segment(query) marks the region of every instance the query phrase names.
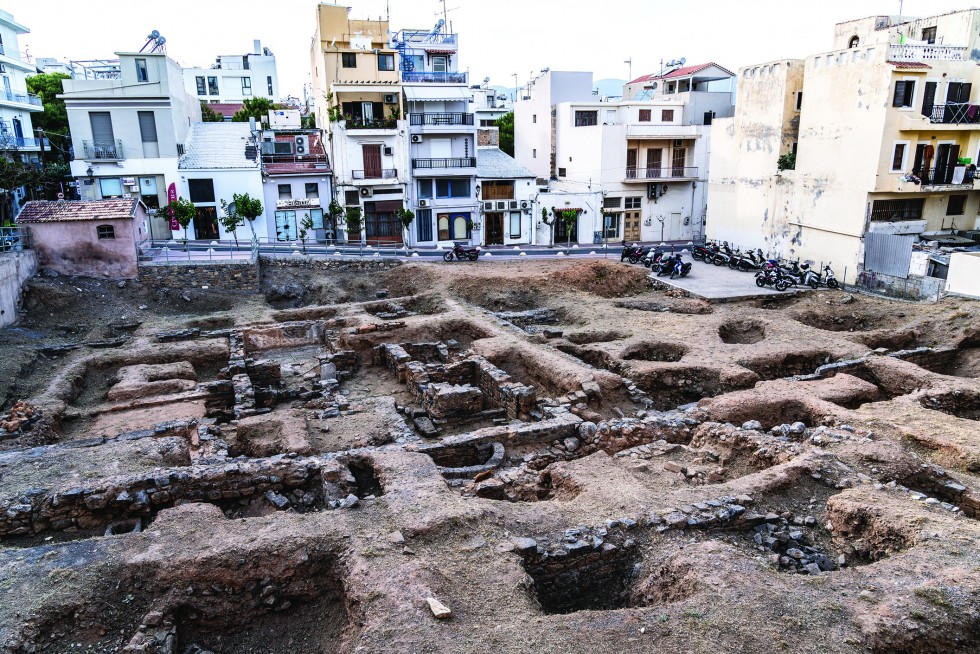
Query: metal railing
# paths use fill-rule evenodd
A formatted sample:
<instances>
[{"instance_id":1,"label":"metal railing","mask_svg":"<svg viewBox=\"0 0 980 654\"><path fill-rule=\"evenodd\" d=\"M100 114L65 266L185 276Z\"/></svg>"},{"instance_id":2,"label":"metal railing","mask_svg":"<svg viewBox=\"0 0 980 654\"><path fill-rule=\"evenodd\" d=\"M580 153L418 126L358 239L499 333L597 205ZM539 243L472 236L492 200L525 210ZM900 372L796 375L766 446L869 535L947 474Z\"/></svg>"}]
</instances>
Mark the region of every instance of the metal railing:
<instances>
[{"instance_id":1,"label":"metal railing","mask_svg":"<svg viewBox=\"0 0 980 654\"><path fill-rule=\"evenodd\" d=\"M82 141L83 159L88 160L121 160L125 159L122 141L117 139L117 140L105 142Z\"/></svg>"},{"instance_id":2,"label":"metal railing","mask_svg":"<svg viewBox=\"0 0 980 654\"><path fill-rule=\"evenodd\" d=\"M410 126L419 126L468 125L472 126L474 123L474 118L473 114L458 112L453 112L449 113L413 113L409 114L410 122Z\"/></svg>"},{"instance_id":3,"label":"metal railing","mask_svg":"<svg viewBox=\"0 0 980 654\"><path fill-rule=\"evenodd\" d=\"M20 226L8 226L6 227L0 227L0 252L21 251L31 248L30 235L29 228Z\"/></svg>"},{"instance_id":4,"label":"metal railing","mask_svg":"<svg viewBox=\"0 0 980 654\"><path fill-rule=\"evenodd\" d=\"M397 120L393 118L388 118L368 120L363 120L350 116L344 118L345 123L344 127L349 130L386 129L393 130L397 128Z\"/></svg>"},{"instance_id":5,"label":"metal railing","mask_svg":"<svg viewBox=\"0 0 980 654\"><path fill-rule=\"evenodd\" d=\"M888 61L916 62L934 60L947 60L960 61L967 60L967 47L936 45L904 45L888 45Z\"/></svg>"},{"instance_id":6,"label":"metal railing","mask_svg":"<svg viewBox=\"0 0 980 654\"><path fill-rule=\"evenodd\" d=\"M398 174L397 169L375 169L373 170L352 170L352 178L356 180L379 179L392 179L397 178Z\"/></svg>"},{"instance_id":7,"label":"metal railing","mask_svg":"<svg viewBox=\"0 0 980 654\"><path fill-rule=\"evenodd\" d=\"M410 255L406 244L380 240L349 241L333 239L321 240L309 238L304 241L298 239L278 240L260 236L257 240L240 239L237 243L233 240L185 240L181 238L146 241L140 244L140 261L153 263L227 261L247 261L260 256L301 256L324 257L355 256L362 257L401 257Z\"/></svg>"},{"instance_id":8,"label":"metal railing","mask_svg":"<svg viewBox=\"0 0 980 654\"><path fill-rule=\"evenodd\" d=\"M930 122L934 124L970 124L980 122L980 105L968 103L948 103L934 105L929 116Z\"/></svg>"},{"instance_id":9,"label":"metal railing","mask_svg":"<svg viewBox=\"0 0 980 654\"><path fill-rule=\"evenodd\" d=\"M698 175L698 167L664 166L665 167L653 168L626 167L626 179L654 180L684 178L696 178Z\"/></svg>"},{"instance_id":10,"label":"metal railing","mask_svg":"<svg viewBox=\"0 0 980 654\"><path fill-rule=\"evenodd\" d=\"M13 102L41 107L42 105L42 101L40 97L34 94L16 92L12 90L0 89L0 100L4 100L9 102Z\"/></svg>"},{"instance_id":11,"label":"metal railing","mask_svg":"<svg viewBox=\"0 0 980 654\"><path fill-rule=\"evenodd\" d=\"M39 138L21 137L12 136L8 133L0 133L0 150L6 150L28 148L36 148L40 147L41 140ZM45 139L45 145L47 145L47 139Z\"/></svg>"},{"instance_id":12,"label":"metal railing","mask_svg":"<svg viewBox=\"0 0 980 654\"><path fill-rule=\"evenodd\" d=\"M921 185L935 186L942 185L957 185L961 184L968 185L972 184L976 173L966 166L962 166L962 179L959 179L955 170L957 166L952 164L944 166L938 166L926 169L917 169L913 171L912 175L919 179Z\"/></svg>"},{"instance_id":13,"label":"metal railing","mask_svg":"<svg viewBox=\"0 0 980 654\"><path fill-rule=\"evenodd\" d=\"M457 35L440 33L433 34L429 31L411 30L402 30L399 36L401 41L411 44L455 45L457 42Z\"/></svg>"},{"instance_id":14,"label":"metal railing","mask_svg":"<svg viewBox=\"0 0 980 654\"><path fill-rule=\"evenodd\" d=\"M412 163L413 169L453 168L471 168L476 167L476 159L471 157L465 158L413 158Z\"/></svg>"},{"instance_id":15,"label":"metal railing","mask_svg":"<svg viewBox=\"0 0 980 654\"><path fill-rule=\"evenodd\" d=\"M410 83L443 83L464 84L468 83L468 74L464 72L440 72L418 71L402 71L401 76L403 82Z\"/></svg>"}]
</instances>

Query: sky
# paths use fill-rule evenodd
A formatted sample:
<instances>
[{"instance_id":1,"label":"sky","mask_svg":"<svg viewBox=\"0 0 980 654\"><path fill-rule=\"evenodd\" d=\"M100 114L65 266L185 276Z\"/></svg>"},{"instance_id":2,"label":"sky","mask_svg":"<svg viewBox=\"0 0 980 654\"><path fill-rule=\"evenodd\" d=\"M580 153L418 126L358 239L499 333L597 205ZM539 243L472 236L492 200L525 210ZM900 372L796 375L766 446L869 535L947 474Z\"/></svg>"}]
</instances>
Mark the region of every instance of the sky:
<instances>
[{"instance_id":1,"label":"sky","mask_svg":"<svg viewBox=\"0 0 980 654\"><path fill-rule=\"evenodd\" d=\"M800 57L832 49L834 23L861 17L899 13L899 0L821 0L813 3L796 0L607 0L596 2L564 0L349 0L352 18L390 17L392 28L430 28L444 13L459 39L461 70L468 70L473 85L489 77L491 86L510 87L525 84L542 69L593 71L594 79L635 77L660 70L660 62L683 57L691 64L713 61L733 71L743 66L783 58ZM259 39L276 54L281 94L302 97L303 85L310 83L310 45L315 26L316 0L85 0L35 0L14 3L0 0L0 6L32 31L21 36L20 49L35 57L54 57L62 60L111 58L115 51L139 51L154 28L166 36L168 54L185 66L210 65L217 55L251 53L253 39ZM902 16L924 16L971 7L963 0L903 0Z\"/></svg>"}]
</instances>

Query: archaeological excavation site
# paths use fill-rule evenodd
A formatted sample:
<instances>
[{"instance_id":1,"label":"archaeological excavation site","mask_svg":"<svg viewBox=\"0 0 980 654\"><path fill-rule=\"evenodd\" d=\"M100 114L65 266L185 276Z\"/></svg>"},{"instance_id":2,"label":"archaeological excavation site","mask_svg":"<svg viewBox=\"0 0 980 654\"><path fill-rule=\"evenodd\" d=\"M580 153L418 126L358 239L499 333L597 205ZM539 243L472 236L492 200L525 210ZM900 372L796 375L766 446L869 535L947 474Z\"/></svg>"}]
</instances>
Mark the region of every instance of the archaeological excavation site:
<instances>
[{"instance_id":1,"label":"archaeological excavation site","mask_svg":"<svg viewBox=\"0 0 980 654\"><path fill-rule=\"evenodd\" d=\"M659 285L642 267L595 259L484 261L468 266L384 261L261 260L260 293L43 275L29 282L20 319L0 334L0 653L128 652L159 654L773 652L967 653L980 651L980 304L955 297L918 305L833 289L711 304Z\"/></svg>"}]
</instances>

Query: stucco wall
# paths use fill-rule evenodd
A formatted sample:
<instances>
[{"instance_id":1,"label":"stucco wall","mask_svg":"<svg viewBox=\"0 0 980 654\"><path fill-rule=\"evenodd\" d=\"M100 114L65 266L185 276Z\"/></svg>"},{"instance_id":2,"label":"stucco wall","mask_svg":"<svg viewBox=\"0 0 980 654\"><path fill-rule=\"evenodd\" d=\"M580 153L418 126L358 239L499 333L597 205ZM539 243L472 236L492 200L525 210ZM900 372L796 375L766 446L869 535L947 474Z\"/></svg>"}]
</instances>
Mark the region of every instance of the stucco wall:
<instances>
[{"instance_id":1,"label":"stucco wall","mask_svg":"<svg viewBox=\"0 0 980 654\"><path fill-rule=\"evenodd\" d=\"M951 255L946 285L946 290L949 292L972 297L980 299L980 252L971 252L969 253L955 253Z\"/></svg>"},{"instance_id":2,"label":"stucco wall","mask_svg":"<svg viewBox=\"0 0 980 654\"><path fill-rule=\"evenodd\" d=\"M13 323L17 317L17 311L20 306L22 288L24 283L38 271L38 263L36 253L30 250L20 252L10 252L0 253L0 327Z\"/></svg>"},{"instance_id":3,"label":"stucco wall","mask_svg":"<svg viewBox=\"0 0 980 654\"><path fill-rule=\"evenodd\" d=\"M119 279L137 278L137 238L142 238L133 220L103 220L99 221L71 221L52 223L38 223L30 225L32 243L42 267L52 269L62 274ZM114 229L114 239L98 239L96 230L99 225L112 225Z\"/></svg>"}]
</instances>

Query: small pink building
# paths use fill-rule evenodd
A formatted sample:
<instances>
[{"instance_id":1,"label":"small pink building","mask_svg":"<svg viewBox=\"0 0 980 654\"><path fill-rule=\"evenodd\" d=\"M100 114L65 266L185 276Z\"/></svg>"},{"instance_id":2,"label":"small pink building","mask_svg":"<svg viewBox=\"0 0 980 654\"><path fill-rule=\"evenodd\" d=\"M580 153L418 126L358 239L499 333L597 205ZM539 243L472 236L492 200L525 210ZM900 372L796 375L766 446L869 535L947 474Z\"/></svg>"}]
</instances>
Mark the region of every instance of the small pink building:
<instances>
[{"instance_id":1,"label":"small pink building","mask_svg":"<svg viewBox=\"0 0 980 654\"><path fill-rule=\"evenodd\" d=\"M139 245L148 238L145 207L136 197L90 201L31 201L24 204L15 222L29 227L32 247L36 250L41 266L68 275L117 278L136 278Z\"/></svg>"}]
</instances>

